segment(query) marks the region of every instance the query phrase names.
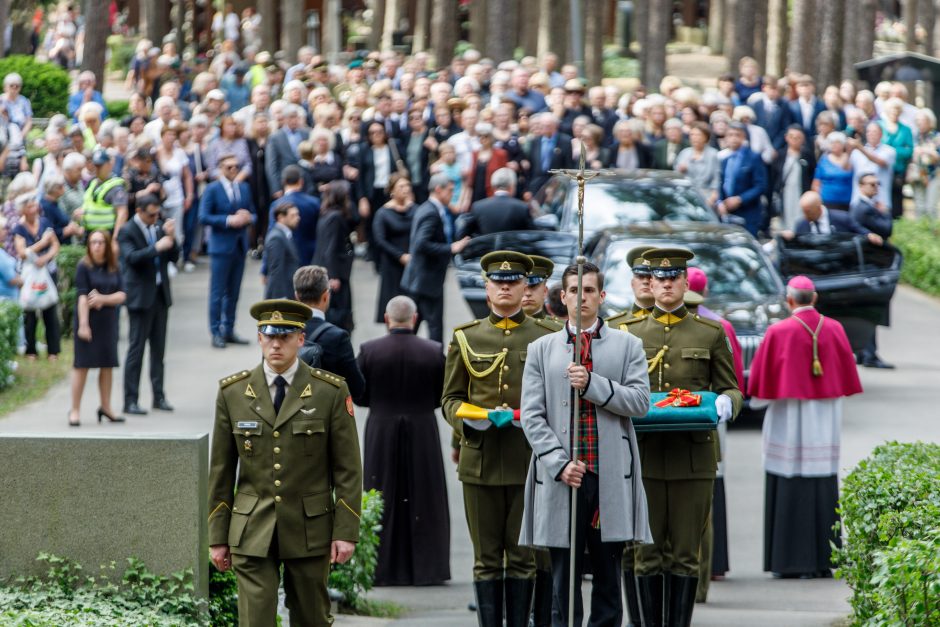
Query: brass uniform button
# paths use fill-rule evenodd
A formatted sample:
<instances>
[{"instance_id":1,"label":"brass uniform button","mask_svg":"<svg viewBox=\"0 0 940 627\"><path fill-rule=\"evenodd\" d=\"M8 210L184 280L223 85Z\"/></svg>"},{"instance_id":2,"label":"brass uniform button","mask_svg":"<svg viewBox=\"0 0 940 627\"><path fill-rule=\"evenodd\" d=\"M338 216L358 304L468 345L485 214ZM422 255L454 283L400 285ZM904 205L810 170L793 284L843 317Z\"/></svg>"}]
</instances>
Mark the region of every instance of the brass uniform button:
<instances>
[{"instance_id":1,"label":"brass uniform button","mask_svg":"<svg viewBox=\"0 0 940 627\"><path fill-rule=\"evenodd\" d=\"M504 389L502 390L507 390L509 389L509 385L507 384L503 384L502 388Z\"/></svg>"},{"instance_id":2,"label":"brass uniform button","mask_svg":"<svg viewBox=\"0 0 940 627\"><path fill-rule=\"evenodd\" d=\"M508 408L508 404L507 403L503 403L502 406L504 408Z\"/></svg>"},{"instance_id":3,"label":"brass uniform button","mask_svg":"<svg viewBox=\"0 0 940 627\"><path fill-rule=\"evenodd\" d=\"M281 481L276 479L274 483L276 487L279 487L281 485Z\"/></svg>"},{"instance_id":4,"label":"brass uniform button","mask_svg":"<svg viewBox=\"0 0 940 627\"><path fill-rule=\"evenodd\" d=\"M280 470L281 468L281 464L277 463L274 465L274 469L276 470Z\"/></svg>"},{"instance_id":5,"label":"brass uniform button","mask_svg":"<svg viewBox=\"0 0 940 627\"><path fill-rule=\"evenodd\" d=\"M670 331L670 327L669 326L665 326L664 330L665 332L669 332Z\"/></svg>"},{"instance_id":6,"label":"brass uniform button","mask_svg":"<svg viewBox=\"0 0 940 627\"><path fill-rule=\"evenodd\" d=\"M663 348L664 351L668 351L669 350L669 346L668 345L664 345Z\"/></svg>"},{"instance_id":7,"label":"brass uniform button","mask_svg":"<svg viewBox=\"0 0 940 627\"><path fill-rule=\"evenodd\" d=\"M507 328L504 332L505 335L507 336L511 335L511 331L508 329Z\"/></svg>"},{"instance_id":8,"label":"brass uniform button","mask_svg":"<svg viewBox=\"0 0 940 627\"><path fill-rule=\"evenodd\" d=\"M238 510L237 506L234 506L232 510L233 512L237 512Z\"/></svg>"},{"instance_id":9,"label":"brass uniform button","mask_svg":"<svg viewBox=\"0 0 940 627\"><path fill-rule=\"evenodd\" d=\"M273 433L273 437L278 438L280 437L280 435L279 431L274 431Z\"/></svg>"},{"instance_id":10,"label":"brass uniform button","mask_svg":"<svg viewBox=\"0 0 940 627\"><path fill-rule=\"evenodd\" d=\"M666 363L662 366L666 369L670 368L670 364Z\"/></svg>"},{"instance_id":11,"label":"brass uniform button","mask_svg":"<svg viewBox=\"0 0 940 627\"><path fill-rule=\"evenodd\" d=\"M502 352L508 352L509 349L505 347L502 350Z\"/></svg>"},{"instance_id":12,"label":"brass uniform button","mask_svg":"<svg viewBox=\"0 0 940 627\"><path fill-rule=\"evenodd\" d=\"M283 499L279 496L275 496L274 500L275 500L276 503L280 503L282 500Z\"/></svg>"},{"instance_id":13,"label":"brass uniform button","mask_svg":"<svg viewBox=\"0 0 940 627\"><path fill-rule=\"evenodd\" d=\"M275 447L273 450L273 451L275 454L279 454L281 450L280 447Z\"/></svg>"},{"instance_id":14,"label":"brass uniform button","mask_svg":"<svg viewBox=\"0 0 940 627\"><path fill-rule=\"evenodd\" d=\"M504 372L508 372L509 370L509 366L503 366L503 370Z\"/></svg>"}]
</instances>

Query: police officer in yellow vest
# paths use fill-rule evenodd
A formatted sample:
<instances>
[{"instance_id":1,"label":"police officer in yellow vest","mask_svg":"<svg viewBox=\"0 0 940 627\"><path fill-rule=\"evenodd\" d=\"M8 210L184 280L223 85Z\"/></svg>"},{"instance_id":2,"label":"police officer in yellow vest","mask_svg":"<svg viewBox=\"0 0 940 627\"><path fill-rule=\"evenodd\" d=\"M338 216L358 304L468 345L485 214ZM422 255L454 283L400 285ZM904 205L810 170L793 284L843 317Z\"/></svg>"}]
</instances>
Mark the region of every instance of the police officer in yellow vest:
<instances>
[{"instance_id":1,"label":"police officer in yellow vest","mask_svg":"<svg viewBox=\"0 0 940 627\"><path fill-rule=\"evenodd\" d=\"M626 256L626 261L631 270L631 287L634 297L634 301L630 309L605 319L609 326L616 329L625 330L623 326L628 320L645 318L655 305L650 285L651 273L650 263L642 258L644 253L656 247L645 245L632 248Z\"/></svg>"},{"instance_id":2,"label":"police officer in yellow vest","mask_svg":"<svg viewBox=\"0 0 940 627\"><path fill-rule=\"evenodd\" d=\"M359 536L362 478L360 452L352 400L343 378L309 367L296 356L304 340L304 325L313 313L307 305L289 300L269 300L254 304L250 313L258 322L258 339L263 355L262 364L223 379L218 393L210 463L209 494L209 540L213 564L222 572L234 566L238 584L239 623L241 627L275 627L281 567L291 624L307 627L325 627L332 624L327 583L331 563L342 563L350 559Z\"/></svg>"},{"instance_id":3,"label":"police officer in yellow vest","mask_svg":"<svg viewBox=\"0 0 940 627\"><path fill-rule=\"evenodd\" d=\"M557 329L552 324L526 316L521 306L527 275L533 268L532 260L526 255L509 251L497 251L485 254L481 260L491 312L489 316L457 327L448 348L442 404L443 414L460 438L458 477L463 485L464 503L474 554L473 574L480 627L502 627L505 598L506 627L524 627L528 625L534 582L535 564L532 550L518 545L523 511L524 488L531 452L518 418L521 397L522 379L528 343Z\"/></svg>"},{"instance_id":4,"label":"police officer in yellow vest","mask_svg":"<svg viewBox=\"0 0 940 627\"><path fill-rule=\"evenodd\" d=\"M719 457L716 431L670 431L638 434L642 472L648 501L650 524L655 544L639 546L636 553L635 570L644 625L689 626L691 622L698 578L701 540L710 511L714 481ZM691 251L677 248L659 248L644 252L642 259L649 261L652 275L651 287L655 303L648 317L625 322L626 330L642 339L648 360L651 392L668 392L674 388L718 393L716 408L721 421L729 421L740 411L743 401L735 376L731 346L720 323L690 313L683 302L687 291L686 264L694 256Z\"/></svg>"},{"instance_id":5,"label":"police officer in yellow vest","mask_svg":"<svg viewBox=\"0 0 940 627\"><path fill-rule=\"evenodd\" d=\"M107 151L99 148L95 150L92 156L92 163L96 170L96 175L87 186L82 207L82 220L84 228L89 232L96 230L107 230L111 232L113 241L117 242L117 234L128 218L128 201L124 179L113 175L113 161Z\"/></svg>"}]
</instances>

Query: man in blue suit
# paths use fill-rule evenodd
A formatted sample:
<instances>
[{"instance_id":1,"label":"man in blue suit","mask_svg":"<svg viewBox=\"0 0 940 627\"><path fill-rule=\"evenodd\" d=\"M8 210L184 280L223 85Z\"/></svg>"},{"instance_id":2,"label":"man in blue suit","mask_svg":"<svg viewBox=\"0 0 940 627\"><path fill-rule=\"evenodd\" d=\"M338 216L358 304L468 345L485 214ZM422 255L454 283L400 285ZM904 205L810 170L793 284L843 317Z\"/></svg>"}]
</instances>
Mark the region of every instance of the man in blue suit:
<instances>
[{"instance_id":1,"label":"man in blue suit","mask_svg":"<svg viewBox=\"0 0 940 627\"><path fill-rule=\"evenodd\" d=\"M825 105L815 94L815 83L810 75L802 75L797 78L797 99L789 102L792 121L801 125L808 140L813 141L817 135L816 126L816 119L820 113L826 109Z\"/></svg>"},{"instance_id":2,"label":"man in blue suit","mask_svg":"<svg viewBox=\"0 0 940 627\"><path fill-rule=\"evenodd\" d=\"M719 196L718 211L724 217L733 215L742 226L756 236L762 222L763 212L762 197L766 191L768 178L766 168L760 156L751 150L746 143L747 129L745 125L733 121L729 125L725 138L730 153L721 163L721 184Z\"/></svg>"},{"instance_id":3,"label":"man in blue suit","mask_svg":"<svg viewBox=\"0 0 940 627\"><path fill-rule=\"evenodd\" d=\"M781 95L777 77L768 75L763 78L762 91L764 96L751 105L756 114L756 124L762 127L767 133L775 150L781 152L786 146L785 136L792 119L789 104Z\"/></svg>"},{"instance_id":4,"label":"man in blue suit","mask_svg":"<svg viewBox=\"0 0 940 627\"><path fill-rule=\"evenodd\" d=\"M225 348L227 343L236 344L249 344L234 334L235 315L248 247L248 230L256 219L249 184L234 182L239 170L235 154L224 154L219 160L220 178L206 187L200 202L200 223L211 227L208 248L211 259L209 310L209 323L213 348Z\"/></svg>"}]
</instances>

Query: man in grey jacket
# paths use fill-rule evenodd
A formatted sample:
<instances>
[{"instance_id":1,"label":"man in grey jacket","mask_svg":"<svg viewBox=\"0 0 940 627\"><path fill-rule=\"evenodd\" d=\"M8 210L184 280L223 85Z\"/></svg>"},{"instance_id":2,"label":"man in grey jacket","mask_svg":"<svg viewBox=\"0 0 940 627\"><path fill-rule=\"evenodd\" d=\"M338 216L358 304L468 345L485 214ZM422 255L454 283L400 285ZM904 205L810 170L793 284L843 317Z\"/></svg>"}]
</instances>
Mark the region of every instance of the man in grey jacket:
<instances>
[{"instance_id":1,"label":"man in grey jacket","mask_svg":"<svg viewBox=\"0 0 940 627\"><path fill-rule=\"evenodd\" d=\"M577 266L569 266L562 276L563 296L570 317L565 328L530 343L523 378L521 425L534 452L527 477L520 544L550 549L554 592L552 626L567 626L569 585L570 489L577 488L576 558L574 567L579 583L583 570L581 559L586 544L594 570L590 626L620 626L622 618L620 563L625 543L652 543L646 497L641 477L640 461L631 417L648 413L650 393L643 344L630 334L607 327L597 313L604 299L603 276L595 265L586 262L583 272L581 366L573 365L577 310ZM580 592L575 597L575 625L582 625L583 607ZM577 462L572 461L571 438L577 436ZM581 398L579 415L572 416L576 393Z\"/></svg>"}]
</instances>

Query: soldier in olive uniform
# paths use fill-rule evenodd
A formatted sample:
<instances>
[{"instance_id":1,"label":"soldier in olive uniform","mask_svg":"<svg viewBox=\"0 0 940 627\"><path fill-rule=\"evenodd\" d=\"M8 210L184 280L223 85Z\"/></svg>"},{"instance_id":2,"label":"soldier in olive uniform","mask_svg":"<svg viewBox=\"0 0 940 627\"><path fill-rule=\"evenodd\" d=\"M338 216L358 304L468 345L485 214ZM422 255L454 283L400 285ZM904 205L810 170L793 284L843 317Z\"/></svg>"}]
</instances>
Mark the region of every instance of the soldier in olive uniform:
<instances>
[{"instance_id":1,"label":"soldier in olive uniform","mask_svg":"<svg viewBox=\"0 0 940 627\"><path fill-rule=\"evenodd\" d=\"M221 572L233 566L237 577L239 619L241 627L275 627L281 566L284 571L284 586L291 624L320 627L332 624L327 586L330 564L347 562L359 537L362 476L359 443L351 398L343 378L309 367L296 357L304 339L304 324L311 316L310 307L291 300L269 300L254 304L250 313L258 322L258 339L263 355L262 363L250 371L245 370L221 380L217 399L209 484L209 539L212 561Z\"/></svg>"},{"instance_id":2,"label":"soldier in olive uniform","mask_svg":"<svg viewBox=\"0 0 940 627\"><path fill-rule=\"evenodd\" d=\"M624 324L629 320L645 318L653 309L654 301L650 285L651 273L650 262L643 259L644 253L656 247L645 245L632 248L626 256L626 262L630 266L632 275L631 280L631 289L634 295L634 302L630 309L605 319L609 327L621 330L625 330Z\"/></svg>"},{"instance_id":3,"label":"soldier in olive uniform","mask_svg":"<svg viewBox=\"0 0 940 627\"><path fill-rule=\"evenodd\" d=\"M664 612L667 625L686 626L691 625L699 568L699 553L702 535L709 515L719 454L715 431L674 431L638 434L642 471L649 504L650 524L655 544L639 547L636 553L635 569L644 625L662 625ZM716 408L721 421L730 420L740 411L743 398L736 381L730 344L720 324L688 311L683 301L688 287L685 272L687 261L694 256L690 251L676 248L645 251L642 258L650 263L652 275L651 284L655 305L648 317L625 322L626 330L642 339L649 364L651 392L667 392L674 388L718 393Z\"/></svg>"},{"instance_id":4,"label":"soldier in olive uniform","mask_svg":"<svg viewBox=\"0 0 940 627\"><path fill-rule=\"evenodd\" d=\"M534 267L527 277L527 285L524 292L522 303L523 311L530 317L551 321L557 324L559 330L563 327L563 323L547 312L544 305L548 295L548 283L554 268L553 260L537 255L529 255Z\"/></svg>"},{"instance_id":5,"label":"soldier in olive uniform","mask_svg":"<svg viewBox=\"0 0 940 627\"><path fill-rule=\"evenodd\" d=\"M526 276L533 268L532 260L524 254L508 251L495 251L481 258L491 312L490 316L457 327L448 348L442 404L443 414L459 437L458 477L463 484L465 509L474 552L474 583L479 621L482 627L502 627L504 598L507 627L523 627L528 624L535 566L532 550L517 545L523 510L524 488L531 451L518 420L523 372L528 344L539 337L555 331L555 327L543 321L526 316L521 307Z\"/></svg>"}]
</instances>

